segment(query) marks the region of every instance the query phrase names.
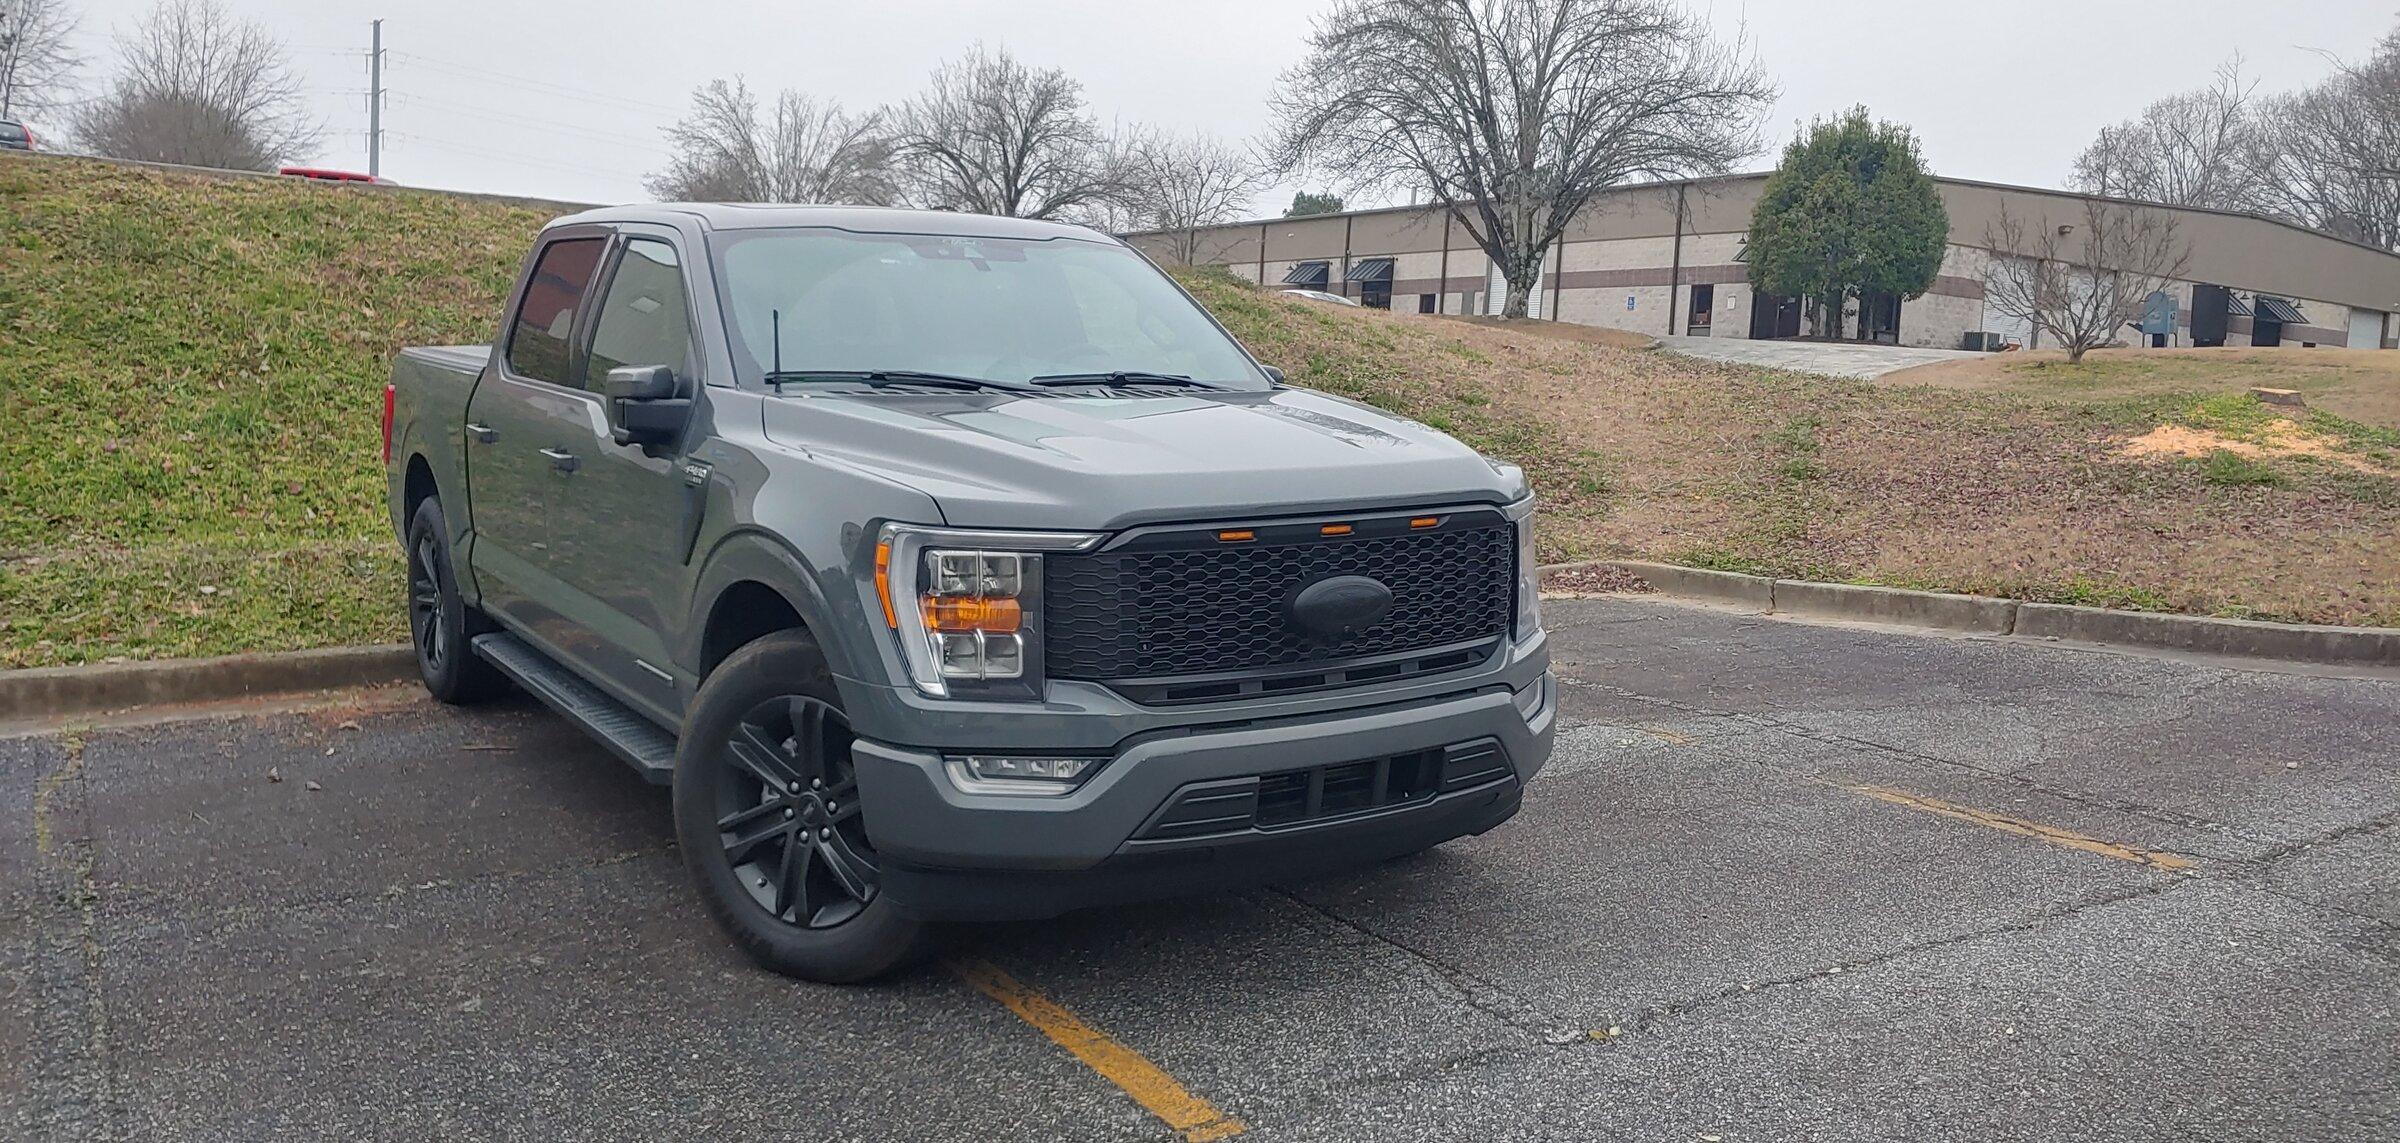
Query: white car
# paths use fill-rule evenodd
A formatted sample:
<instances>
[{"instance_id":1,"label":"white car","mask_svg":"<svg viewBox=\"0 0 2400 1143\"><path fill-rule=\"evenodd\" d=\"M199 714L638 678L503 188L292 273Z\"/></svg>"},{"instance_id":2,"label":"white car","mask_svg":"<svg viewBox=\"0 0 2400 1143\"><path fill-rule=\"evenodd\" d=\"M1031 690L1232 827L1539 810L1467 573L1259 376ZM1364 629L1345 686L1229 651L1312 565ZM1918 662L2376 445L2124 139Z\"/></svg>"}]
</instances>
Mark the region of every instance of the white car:
<instances>
[{"instance_id":1,"label":"white car","mask_svg":"<svg viewBox=\"0 0 2400 1143\"><path fill-rule=\"evenodd\" d=\"M1322 302L1354 307L1359 306L1360 302L1354 299L1322 291L1306 289L1284 289L1282 293L1307 299Z\"/></svg>"}]
</instances>

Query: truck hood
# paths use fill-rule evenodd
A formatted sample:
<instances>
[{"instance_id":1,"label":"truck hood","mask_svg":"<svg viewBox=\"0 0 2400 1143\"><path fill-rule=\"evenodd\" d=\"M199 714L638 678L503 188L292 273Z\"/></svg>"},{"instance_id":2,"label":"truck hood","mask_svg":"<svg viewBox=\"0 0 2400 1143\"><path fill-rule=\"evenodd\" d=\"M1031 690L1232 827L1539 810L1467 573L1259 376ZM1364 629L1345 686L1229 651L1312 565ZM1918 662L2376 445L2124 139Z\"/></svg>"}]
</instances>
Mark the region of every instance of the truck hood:
<instances>
[{"instance_id":1,"label":"truck hood","mask_svg":"<svg viewBox=\"0 0 2400 1143\"><path fill-rule=\"evenodd\" d=\"M1472 502L1506 503L1527 494L1522 474L1512 466L1497 466L1446 434L1359 403L1303 390L1120 396L1022 397L999 394L786 396L765 402L765 434L777 444L880 473L933 497L949 525L992 528L1102 530L1149 522Z\"/></svg>"}]
</instances>

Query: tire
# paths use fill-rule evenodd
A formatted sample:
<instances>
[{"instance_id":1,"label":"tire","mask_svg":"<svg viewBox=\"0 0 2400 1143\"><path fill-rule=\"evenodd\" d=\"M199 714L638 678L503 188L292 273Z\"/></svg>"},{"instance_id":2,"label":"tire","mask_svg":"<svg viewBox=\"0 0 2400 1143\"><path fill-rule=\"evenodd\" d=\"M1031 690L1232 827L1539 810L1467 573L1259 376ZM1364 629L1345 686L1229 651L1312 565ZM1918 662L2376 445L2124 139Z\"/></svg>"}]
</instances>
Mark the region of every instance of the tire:
<instances>
[{"instance_id":1,"label":"tire","mask_svg":"<svg viewBox=\"0 0 2400 1143\"><path fill-rule=\"evenodd\" d=\"M454 576L448 527L438 498L428 497L420 503L410 518L406 546L409 625L421 676L431 696L446 704L465 705L483 701L507 690L506 677L470 650L469 639L495 629L482 612L465 604L458 592Z\"/></svg>"},{"instance_id":2,"label":"tire","mask_svg":"<svg viewBox=\"0 0 2400 1143\"><path fill-rule=\"evenodd\" d=\"M871 980L911 961L923 948L926 929L880 893L879 862L868 841L847 748L851 737L828 666L816 643L803 632L787 631L763 637L735 651L706 679L693 703L679 744L673 783L675 829L687 867L717 923L761 967L800 979L840 984Z\"/></svg>"}]
</instances>

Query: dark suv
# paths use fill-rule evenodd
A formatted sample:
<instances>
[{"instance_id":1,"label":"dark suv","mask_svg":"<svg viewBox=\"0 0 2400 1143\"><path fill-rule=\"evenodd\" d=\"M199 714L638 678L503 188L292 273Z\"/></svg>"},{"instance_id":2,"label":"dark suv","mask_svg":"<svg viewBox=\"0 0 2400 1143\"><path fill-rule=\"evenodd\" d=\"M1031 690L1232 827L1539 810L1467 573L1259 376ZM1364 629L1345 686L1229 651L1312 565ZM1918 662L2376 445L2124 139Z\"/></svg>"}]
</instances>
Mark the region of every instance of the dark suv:
<instances>
[{"instance_id":1,"label":"dark suv","mask_svg":"<svg viewBox=\"0 0 2400 1143\"><path fill-rule=\"evenodd\" d=\"M444 701L470 701L513 678L654 781L672 784L680 847L716 917L763 964L819 980L861 980L905 959L928 921L1040 917L1087 905L1292 876L1401 855L1501 824L1549 753L1555 703L1535 598L1530 492L1522 473L1421 425L1359 403L1283 385L1170 279L1122 242L1081 228L1009 219L871 209L666 205L593 211L551 223L526 261L493 345L402 350L384 408L391 516L408 552L411 628L426 683Z\"/></svg>"},{"instance_id":2,"label":"dark suv","mask_svg":"<svg viewBox=\"0 0 2400 1143\"><path fill-rule=\"evenodd\" d=\"M37 149L35 138L29 128L19 121L8 119L0 119L0 150L33 151Z\"/></svg>"}]
</instances>

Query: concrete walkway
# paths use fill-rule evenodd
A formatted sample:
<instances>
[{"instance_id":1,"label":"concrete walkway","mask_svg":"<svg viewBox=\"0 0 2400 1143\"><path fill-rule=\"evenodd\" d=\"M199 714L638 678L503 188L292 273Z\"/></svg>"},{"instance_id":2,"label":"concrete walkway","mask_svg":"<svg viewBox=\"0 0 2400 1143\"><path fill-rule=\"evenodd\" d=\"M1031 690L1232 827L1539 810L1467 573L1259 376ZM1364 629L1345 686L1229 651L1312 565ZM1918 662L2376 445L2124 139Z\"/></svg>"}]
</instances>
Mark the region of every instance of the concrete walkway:
<instances>
[{"instance_id":1,"label":"concrete walkway","mask_svg":"<svg viewBox=\"0 0 2400 1143\"><path fill-rule=\"evenodd\" d=\"M1901 347L1869 344L1840 344L1678 336L1660 337L1662 349L1703 359L1762 366L1834 377L1868 379L1915 366L1986 355L1964 351Z\"/></svg>"}]
</instances>

